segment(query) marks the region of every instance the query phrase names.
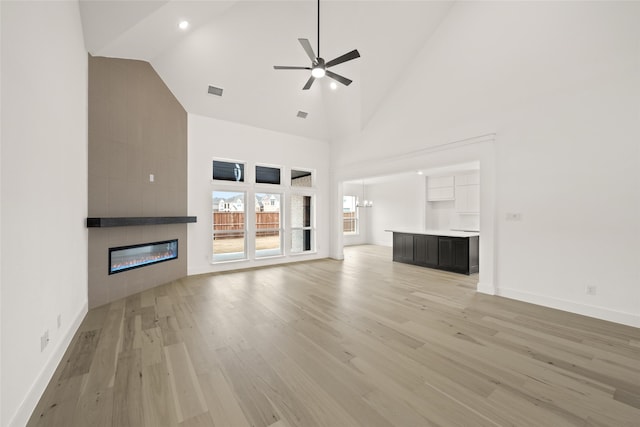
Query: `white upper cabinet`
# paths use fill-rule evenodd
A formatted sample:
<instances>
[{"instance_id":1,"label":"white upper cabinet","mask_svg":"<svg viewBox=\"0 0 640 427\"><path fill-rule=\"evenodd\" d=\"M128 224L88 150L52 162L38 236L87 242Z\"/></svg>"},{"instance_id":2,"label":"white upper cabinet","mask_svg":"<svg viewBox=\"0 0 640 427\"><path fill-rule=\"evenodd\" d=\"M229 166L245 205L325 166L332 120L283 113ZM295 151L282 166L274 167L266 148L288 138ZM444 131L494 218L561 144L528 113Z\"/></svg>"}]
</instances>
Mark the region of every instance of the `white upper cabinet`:
<instances>
[{"instance_id":1,"label":"white upper cabinet","mask_svg":"<svg viewBox=\"0 0 640 427\"><path fill-rule=\"evenodd\" d=\"M457 186L474 185L479 185L479 173L475 172L473 173L460 175L456 175L455 178L455 185Z\"/></svg>"},{"instance_id":2,"label":"white upper cabinet","mask_svg":"<svg viewBox=\"0 0 640 427\"><path fill-rule=\"evenodd\" d=\"M475 171L474 173L458 175L455 176L455 210L459 213L480 213L480 206L479 173Z\"/></svg>"},{"instance_id":3,"label":"white upper cabinet","mask_svg":"<svg viewBox=\"0 0 640 427\"><path fill-rule=\"evenodd\" d=\"M438 177L427 177L427 201L435 201L454 200L455 198L454 176L440 176Z\"/></svg>"},{"instance_id":4,"label":"white upper cabinet","mask_svg":"<svg viewBox=\"0 0 640 427\"><path fill-rule=\"evenodd\" d=\"M438 177L428 177L427 184L428 188L435 188L454 187L454 176L440 176Z\"/></svg>"}]
</instances>

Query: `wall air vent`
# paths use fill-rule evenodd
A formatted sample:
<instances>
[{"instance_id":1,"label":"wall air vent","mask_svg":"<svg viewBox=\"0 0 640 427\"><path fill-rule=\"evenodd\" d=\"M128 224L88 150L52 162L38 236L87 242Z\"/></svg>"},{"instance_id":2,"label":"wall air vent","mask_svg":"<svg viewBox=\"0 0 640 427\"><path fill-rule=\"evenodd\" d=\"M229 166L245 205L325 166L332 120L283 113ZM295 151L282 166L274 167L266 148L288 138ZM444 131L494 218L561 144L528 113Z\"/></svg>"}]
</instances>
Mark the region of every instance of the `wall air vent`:
<instances>
[{"instance_id":1,"label":"wall air vent","mask_svg":"<svg viewBox=\"0 0 640 427\"><path fill-rule=\"evenodd\" d=\"M297 116L299 118L306 119L308 115L308 112L300 111L298 111Z\"/></svg>"},{"instance_id":2,"label":"wall air vent","mask_svg":"<svg viewBox=\"0 0 640 427\"><path fill-rule=\"evenodd\" d=\"M208 87L208 93L213 95L222 96L223 92L223 89L221 88L210 85Z\"/></svg>"}]
</instances>

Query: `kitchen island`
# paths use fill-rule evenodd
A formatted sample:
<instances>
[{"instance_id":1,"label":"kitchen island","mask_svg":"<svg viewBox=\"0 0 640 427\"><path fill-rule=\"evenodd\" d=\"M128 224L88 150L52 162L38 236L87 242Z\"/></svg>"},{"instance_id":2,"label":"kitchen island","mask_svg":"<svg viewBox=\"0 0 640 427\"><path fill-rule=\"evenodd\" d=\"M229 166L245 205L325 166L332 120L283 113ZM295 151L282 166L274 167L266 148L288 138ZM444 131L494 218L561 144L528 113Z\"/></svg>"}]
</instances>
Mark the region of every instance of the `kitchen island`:
<instances>
[{"instance_id":1,"label":"kitchen island","mask_svg":"<svg viewBox=\"0 0 640 427\"><path fill-rule=\"evenodd\" d=\"M393 233L393 261L417 265L430 268L434 268L468 275L479 271L479 232L475 232L448 230L430 230L418 231L393 229L395 230L384 230Z\"/></svg>"}]
</instances>

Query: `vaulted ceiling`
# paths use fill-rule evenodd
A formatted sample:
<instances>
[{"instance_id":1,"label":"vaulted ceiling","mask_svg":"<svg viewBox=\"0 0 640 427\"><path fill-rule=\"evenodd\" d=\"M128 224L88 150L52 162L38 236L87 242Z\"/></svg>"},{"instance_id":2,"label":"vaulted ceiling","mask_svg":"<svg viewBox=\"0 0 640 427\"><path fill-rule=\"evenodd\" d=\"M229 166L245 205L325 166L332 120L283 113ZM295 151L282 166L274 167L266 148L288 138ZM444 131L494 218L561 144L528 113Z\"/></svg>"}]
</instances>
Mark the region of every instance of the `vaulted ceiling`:
<instances>
[{"instance_id":1,"label":"vaulted ceiling","mask_svg":"<svg viewBox=\"0 0 640 427\"><path fill-rule=\"evenodd\" d=\"M273 65L309 65L310 61L297 39L306 37L317 50L317 2L304 0L264 1L198 1L166 0L162 1L82 0L80 4L86 48L92 55L149 61L188 112L291 134L331 141L362 128L389 94L419 51L423 48L451 8L452 1L368 1L322 0L320 4L320 40L321 56L328 60L358 48L361 58L335 66L331 70L355 81L349 87L339 84L336 90L330 89L327 77L316 81L309 91L301 90L310 75L304 70L274 70ZM209 95L207 91L209 85L224 88L223 96ZM185 19L191 24L186 31L180 30L177 23ZM296 117L298 110L309 112L306 120Z\"/></svg>"}]
</instances>

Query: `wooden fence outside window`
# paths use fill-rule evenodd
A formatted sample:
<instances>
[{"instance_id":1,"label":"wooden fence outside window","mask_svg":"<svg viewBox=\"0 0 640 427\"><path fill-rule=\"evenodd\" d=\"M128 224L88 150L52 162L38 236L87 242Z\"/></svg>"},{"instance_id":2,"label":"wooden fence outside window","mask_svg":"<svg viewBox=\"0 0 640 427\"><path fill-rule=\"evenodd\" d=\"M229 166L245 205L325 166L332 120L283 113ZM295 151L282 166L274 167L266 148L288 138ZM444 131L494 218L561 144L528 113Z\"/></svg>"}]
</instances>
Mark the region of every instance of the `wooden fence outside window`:
<instances>
[{"instance_id":1,"label":"wooden fence outside window","mask_svg":"<svg viewBox=\"0 0 640 427\"><path fill-rule=\"evenodd\" d=\"M357 232L357 219L356 212L344 212L343 215L343 232L346 233L353 233Z\"/></svg>"},{"instance_id":2,"label":"wooden fence outside window","mask_svg":"<svg viewBox=\"0 0 640 427\"><path fill-rule=\"evenodd\" d=\"M215 240L241 237L245 229L245 212L213 212L213 228ZM255 212L256 224L256 234L258 237L265 236L275 236L279 234L280 222L280 216L279 212ZM229 231L236 231L237 229L238 233L233 233ZM260 230L270 230L268 231L258 231Z\"/></svg>"}]
</instances>

